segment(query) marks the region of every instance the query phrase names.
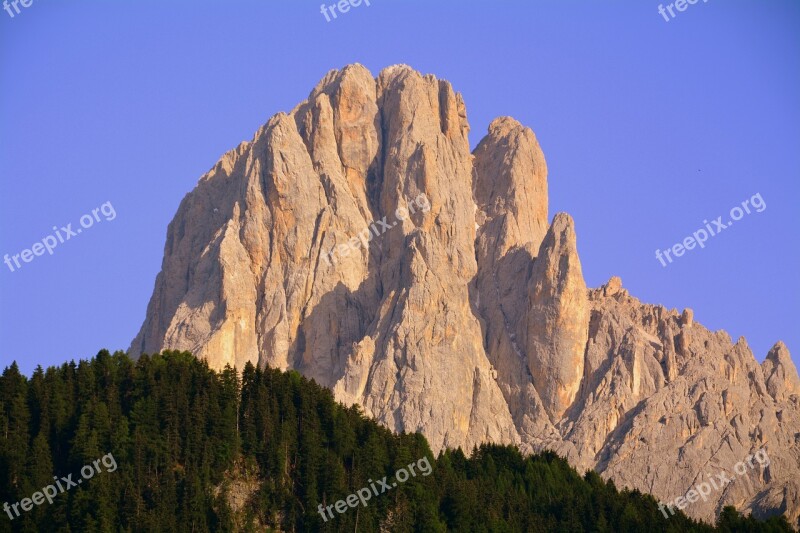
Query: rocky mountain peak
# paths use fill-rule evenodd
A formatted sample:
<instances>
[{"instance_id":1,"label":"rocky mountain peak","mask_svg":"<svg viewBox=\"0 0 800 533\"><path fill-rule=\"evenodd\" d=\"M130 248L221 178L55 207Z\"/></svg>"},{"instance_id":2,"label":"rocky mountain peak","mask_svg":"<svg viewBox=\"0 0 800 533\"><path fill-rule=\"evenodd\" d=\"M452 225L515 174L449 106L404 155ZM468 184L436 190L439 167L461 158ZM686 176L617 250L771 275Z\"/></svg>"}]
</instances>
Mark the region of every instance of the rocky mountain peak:
<instances>
[{"instance_id":1,"label":"rocky mountain peak","mask_svg":"<svg viewBox=\"0 0 800 533\"><path fill-rule=\"evenodd\" d=\"M763 374L766 382L768 392L776 401L783 400L787 400L793 395L800 395L800 379L787 347L781 340L771 349L762 365Z\"/></svg>"},{"instance_id":2,"label":"rocky mountain peak","mask_svg":"<svg viewBox=\"0 0 800 533\"><path fill-rule=\"evenodd\" d=\"M394 431L422 431L434 449L459 446L467 450L482 442L515 443L526 451L555 450L580 469L593 468L618 484L648 492L666 501L685 494L705 471L729 468L764 446L773 462L768 472L756 472L686 509L690 515L710 519L727 503L763 515L783 509L791 520L800 514L800 458L797 430L800 425L800 381L786 346L779 342L760 366L744 341L733 344L725 332L711 332L695 321L691 309L680 313L636 300L615 277L599 289L588 289L583 278L575 222L565 212L548 219L547 164L533 131L509 117L497 118L471 153L465 102L449 83L400 64L384 69L376 78L360 64L328 73L292 112L275 115L248 142L225 154L184 199L168 229L164 259L143 325L130 350L133 355L165 349L190 350L215 368L252 364L297 370L332 389L340 402L360 404L365 412Z\"/></svg>"}]
</instances>

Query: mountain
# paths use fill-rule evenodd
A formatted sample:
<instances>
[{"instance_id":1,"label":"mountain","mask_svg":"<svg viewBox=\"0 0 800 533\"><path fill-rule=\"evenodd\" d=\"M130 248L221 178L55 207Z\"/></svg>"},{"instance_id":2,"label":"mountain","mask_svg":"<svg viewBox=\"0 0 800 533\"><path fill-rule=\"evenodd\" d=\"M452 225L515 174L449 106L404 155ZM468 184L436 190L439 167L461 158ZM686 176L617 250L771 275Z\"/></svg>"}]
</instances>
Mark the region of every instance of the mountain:
<instances>
[{"instance_id":1,"label":"mountain","mask_svg":"<svg viewBox=\"0 0 800 533\"><path fill-rule=\"evenodd\" d=\"M306 99L290 112L274 116L252 138L224 156L183 200L168 230L164 259L143 325L128 353L135 355L170 349L191 351L214 368L254 366L296 370L333 391L338 401L361 406L366 414L395 432L422 432L434 451L486 443L515 444L526 453L555 450L580 471L591 468L618 485L644 491L668 503L720 472L732 480L684 509L691 516L711 521L727 504L760 517L783 513L794 523L800 514L800 380L786 346L778 342L760 366L743 338L734 343L724 331L711 332L694 321L692 310L678 311L643 303L628 294L617 277L598 289L587 288L581 271L575 224L564 212L548 219L547 164L533 132L509 117L497 118L471 154L465 104L449 83L405 66L386 67L376 79L360 64L328 73ZM751 463L756 452L768 453L769 465L756 467ZM744 475L734 475L735 466L748 458L752 465Z\"/></svg>"},{"instance_id":2,"label":"mountain","mask_svg":"<svg viewBox=\"0 0 800 533\"><path fill-rule=\"evenodd\" d=\"M772 518L765 522L740 516L730 507L724 510L716 528L693 521L680 512L665 520L654 498L635 491L620 491L590 470L583 477L552 452L524 457L512 446L483 445L468 458L459 450L447 450L435 457L421 434L394 434L351 407L335 403L331 392L291 371L261 370L248 363L239 375L229 367L217 373L189 353L169 352L142 357L134 363L121 351L112 355L103 350L93 359L35 371L29 380L13 364L0 374L0 502L6 503L0 522L0 533L39 531L128 531L219 532L308 531L413 532L475 531L722 532L791 532L784 518ZM50 502L34 496L42 490L52 495ZM31 497L36 504L26 510L23 501Z\"/></svg>"}]
</instances>

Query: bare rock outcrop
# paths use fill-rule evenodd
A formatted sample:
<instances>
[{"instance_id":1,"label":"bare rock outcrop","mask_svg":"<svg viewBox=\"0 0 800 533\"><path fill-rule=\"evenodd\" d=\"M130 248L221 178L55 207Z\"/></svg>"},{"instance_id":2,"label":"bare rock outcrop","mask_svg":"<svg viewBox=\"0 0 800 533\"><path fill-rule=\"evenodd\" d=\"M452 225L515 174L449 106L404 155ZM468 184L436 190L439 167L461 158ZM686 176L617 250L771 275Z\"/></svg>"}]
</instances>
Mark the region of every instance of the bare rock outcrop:
<instances>
[{"instance_id":1,"label":"bare rock outcrop","mask_svg":"<svg viewBox=\"0 0 800 533\"><path fill-rule=\"evenodd\" d=\"M793 363L787 347L783 342L778 342L770 351L762 365L762 369L768 392L772 398L778 401L788 400L793 395L800 395L800 380L795 366Z\"/></svg>"},{"instance_id":2,"label":"bare rock outcrop","mask_svg":"<svg viewBox=\"0 0 800 533\"><path fill-rule=\"evenodd\" d=\"M449 83L405 66L388 67L375 78L362 66L353 65L327 74L301 105L271 118L252 139L223 156L184 199L168 229L163 262L143 325L130 350L131 355L168 349L190 350L216 368L254 364L297 370L332 389L340 401L362 405L365 412L395 431L422 431L435 449L460 446L467 450L482 442L516 443L525 451L555 450L580 469L592 468L618 483L672 501L709 475L727 472L760 449L769 454L769 464L752 468L684 511L709 521L727 504L760 516L782 513L795 523L800 509L800 380L785 344L777 343L760 366L743 338L734 343L724 332L711 332L695 321L694 313L645 304L632 297L616 277L599 289L587 289L582 275L575 222L564 212L549 220L545 158L533 132L509 117L497 118L471 154L465 104Z\"/></svg>"},{"instance_id":3,"label":"bare rock outcrop","mask_svg":"<svg viewBox=\"0 0 800 533\"><path fill-rule=\"evenodd\" d=\"M589 317L588 295L577 253L576 237L572 217L560 212L554 219L532 268L532 274L527 288L528 300L526 327L523 331L528 357L528 366L533 382L553 422L557 422L576 397L583 375L585 346L588 333Z\"/></svg>"}]
</instances>

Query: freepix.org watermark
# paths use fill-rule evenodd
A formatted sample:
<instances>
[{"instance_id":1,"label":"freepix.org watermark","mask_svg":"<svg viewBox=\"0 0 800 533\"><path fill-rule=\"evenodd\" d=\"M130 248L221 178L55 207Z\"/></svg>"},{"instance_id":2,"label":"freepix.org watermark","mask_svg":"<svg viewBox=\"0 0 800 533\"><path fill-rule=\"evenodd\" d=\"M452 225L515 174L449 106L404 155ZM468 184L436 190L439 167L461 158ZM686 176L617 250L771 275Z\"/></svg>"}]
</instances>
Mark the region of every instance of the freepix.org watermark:
<instances>
[{"instance_id":1,"label":"freepix.org watermark","mask_svg":"<svg viewBox=\"0 0 800 533\"><path fill-rule=\"evenodd\" d=\"M54 252L55 248L81 233L85 229L91 228L96 223L102 222L101 213L106 221L110 221L116 219L116 212L110 201L95 209L79 218L80 228L73 229L71 223L61 227L52 226L55 234L46 236L39 242L34 243L30 249L26 249L16 254L5 254L3 260L11 272L21 268L23 263L31 263L35 257L44 255L45 251L51 256Z\"/></svg>"},{"instance_id":2,"label":"freepix.org watermark","mask_svg":"<svg viewBox=\"0 0 800 533\"><path fill-rule=\"evenodd\" d=\"M33 493L30 498L24 498L19 502L10 505L5 501L3 505L3 509L11 520L20 516L20 507L25 512L32 510L34 505L39 505L43 504L45 500L50 504L52 504L56 496L72 488L76 487L84 481L91 479L95 474L99 474L103 472L100 467L101 462L106 469L105 472L113 472L117 470L117 464L111 452L90 464L86 465L80 469L81 479L73 480L73 474L59 478L54 475L55 485L49 485L38 491Z\"/></svg>"},{"instance_id":3,"label":"freepix.org watermark","mask_svg":"<svg viewBox=\"0 0 800 533\"><path fill-rule=\"evenodd\" d=\"M333 248L330 252L322 254L322 259L329 265L336 264L337 260L334 255L346 257L353 251L357 251L362 244L365 249L368 249L369 243L374 238L380 236L388 230L398 225L398 220L402 222L409 219L410 215L416 213L418 209L424 213L430 212L431 206L430 201L424 193L420 193L414 200L408 203L408 208L402 207L398 207L395 212L395 216L397 220L390 224L387 220L387 216L376 222L372 222L363 231L359 232L357 236L353 237L345 244L341 244Z\"/></svg>"},{"instance_id":4,"label":"freepix.org watermark","mask_svg":"<svg viewBox=\"0 0 800 533\"><path fill-rule=\"evenodd\" d=\"M8 14L11 18L15 18L15 14L20 14L21 12L19 5L23 7L27 8L31 6L34 0L3 0L3 8Z\"/></svg>"},{"instance_id":5,"label":"freepix.org watermark","mask_svg":"<svg viewBox=\"0 0 800 533\"><path fill-rule=\"evenodd\" d=\"M331 509L335 509L340 514L345 512L349 508L353 508L361 504L366 507L373 494L377 496L397 487L398 483L403 483L409 479L409 475L416 476L415 465L424 478L432 473L432 467L427 457L423 457L415 463L410 463L407 467L399 469L395 474L395 481L390 484L387 480L388 476L384 476L382 480L374 482L370 478L368 482L370 486L362 488L345 498L325 507L320 503L317 510L325 522L330 518L334 517Z\"/></svg>"},{"instance_id":6,"label":"freepix.org watermark","mask_svg":"<svg viewBox=\"0 0 800 533\"><path fill-rule=\"evenodd\" d=\"M337 10L342 14L347 13L351 7L359 7L362 3L368 7L371 6L370 0L341 0L329 6L322 4L320 11L325 18L327 23L338 17Z\"/></svg>"},{"instance_id":7,"label":"freepix.org watermark","mask_svg":"<svg viewBox=\"0 0 800 533\"><path fill-rule=\"evenodd\" d=\"M744 476L751 470L755 469L754 459L762 469L770 466L770 460L765 449L761 448L753 454L747 456L745 460L737 463L733 468L734 474L723 471L713 476L706 474L707 481L695 485L691 488L683 495L670 502L664 503L659 503L659 507L665 518L670 518L666 511L668 509L671 515L675 514L675 506L680 510L684 510L689 504L697 502L700 499L706 501L713 490L718 491L735 480L737 475L740 477Z\"/></svg>"},{"instance_id":8,"label":"freepix.org watermark","mask_svg":"<svg viewBox=\"0 0 800 533\"><path fill-rule=\"evenodd\" d=\"M659 4L658 11L664 18L668 22L676 17L677 15L674 10L676 10L680 13L686 11L689 5L693 5L699 2L701 0L676 0L669 4L664 8L663 4ZM703 0L703 3L707 3L709 0ZM667 14L669 11L669 17Z\"/></svg>"},{"instance_id":9,"label":"freepix.org watermark","mask_svg":"<svg viewBox=\"0 0 800 533\"><path fill-rule=\"evenodd\" d=\"M705 228L701 228L694 232L691 236L687 236L681 243L677 243L670 248L663 250L657 249L655 253L656 258L664 267L673 262L673 257L677 258L683 256L687 250L691 250L697 247L704 248L706 241L732 226L735 221L739 221L747 214L763 212L767 207L760 193L756 193L751 198L732 208L729 213L730 220L723 221L724 216L720 216L710 222L704 219Z\"/></svg>"}]
</instances>

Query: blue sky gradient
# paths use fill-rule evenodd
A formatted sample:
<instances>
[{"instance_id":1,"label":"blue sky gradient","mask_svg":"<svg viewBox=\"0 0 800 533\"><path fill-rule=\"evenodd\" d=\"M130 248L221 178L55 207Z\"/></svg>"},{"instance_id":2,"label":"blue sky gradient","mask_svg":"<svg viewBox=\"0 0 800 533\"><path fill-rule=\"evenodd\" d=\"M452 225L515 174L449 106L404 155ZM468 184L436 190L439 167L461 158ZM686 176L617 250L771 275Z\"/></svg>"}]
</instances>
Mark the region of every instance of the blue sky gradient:
<instances>
[{"instance_id":1,"label":"blue sky gradient","mask_svg":"<svg viewBox=\"0 0 800 533\"><path fill-rule=\"evenodd\" d=\"M399 62L450 81L466 100L473 147L494 117L509 114L534 130L548 160L551 215L563 210L574 216L584 274L589 286L599 286L615 274L642 301L695 310L695 319L712 330L724 329L735 339L745 335L759 362L779 338L800 362L798 212L800 201L800 3L795 0L712 0L692 5L668 23L658 13L658 2L649 0L476 2L372 0L328 23L320 12L320 1L122 1L38 0L13 18L0 10L0 254L17 254L54 231L109 201L118 216L100 222L13 272L0 262L0 368L17 359L23 371L94 355L100 348L126 349L142 323L162 257L166 229L182 198L223 153L247 139L273 114L294 108L328 70L359 61L374 73ZM664 268L654 254L673 245L758 192L767 205Z\"/></svg>"}]
</instances>

